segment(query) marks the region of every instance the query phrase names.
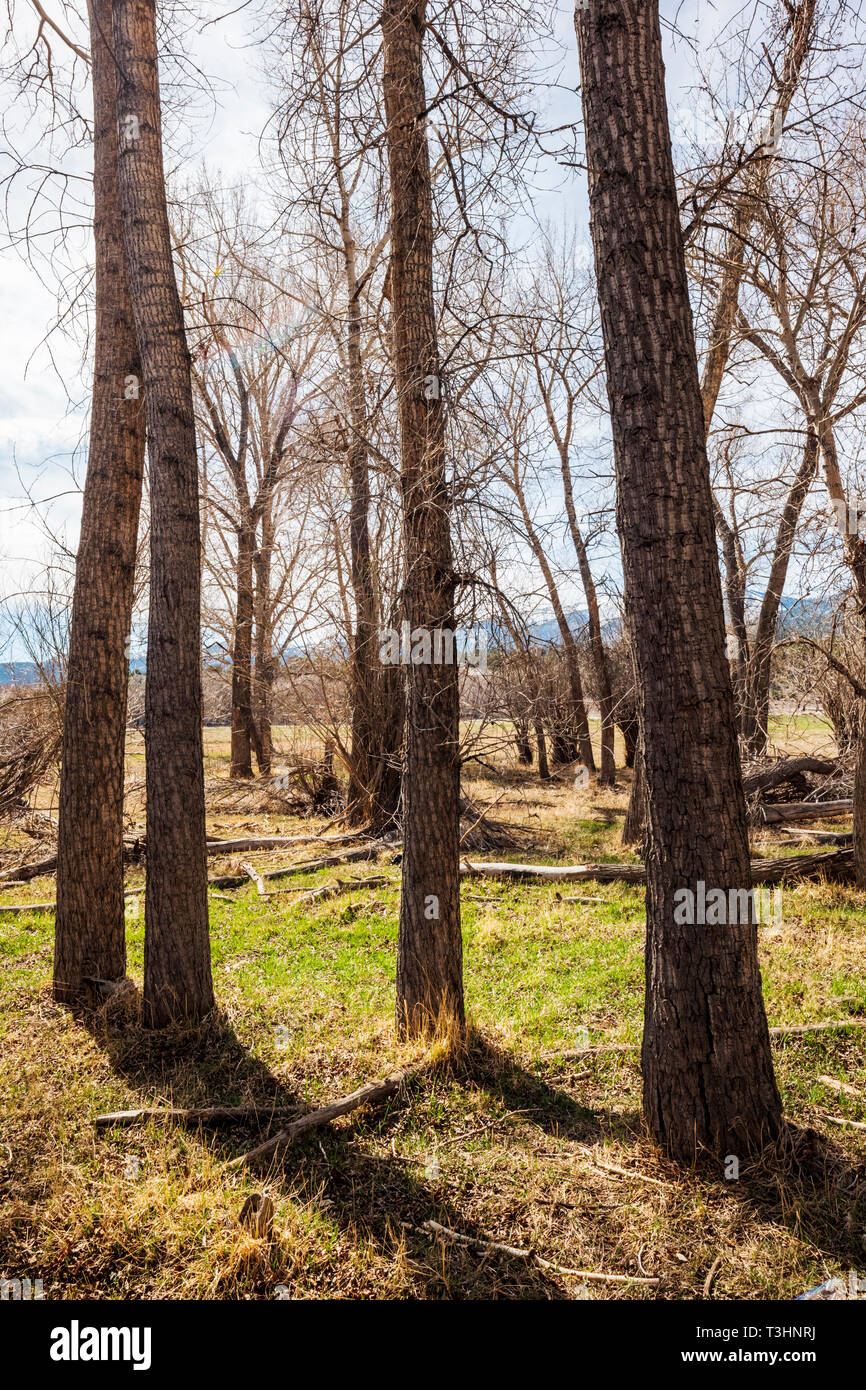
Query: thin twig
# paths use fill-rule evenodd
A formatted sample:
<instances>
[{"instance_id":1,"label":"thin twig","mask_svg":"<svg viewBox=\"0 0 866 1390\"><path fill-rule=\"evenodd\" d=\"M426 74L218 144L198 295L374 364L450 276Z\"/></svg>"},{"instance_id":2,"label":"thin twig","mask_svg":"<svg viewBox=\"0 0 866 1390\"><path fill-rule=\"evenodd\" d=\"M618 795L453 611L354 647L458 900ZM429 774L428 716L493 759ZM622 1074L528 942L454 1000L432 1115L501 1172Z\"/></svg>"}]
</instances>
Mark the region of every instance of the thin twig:
<instances>
[{"instance_id":1,"label":"thin twig","mask_svg":"<svg viewBox=\"0 0 866 1390\"><path fill-rule=\"evenodd\" d=\"M467 1236L430 1219L421 1228L404 1223L404 1228L425 1234L443 1237L462 1245L478 1246L519 1258L533 1261L543 1268L559 1274L600 1282L621 1282L657 1285L660 1281L657 1277L610 1274L567 1268L546 1259L533 1250L515 1247L483 1237Z\"/></svg>"},{"instance_id":2,"label":"thin twig","mask_svg":"<svg viewBox=\"0 0 866 1390\"><path fill-rule=\"evenodd\" d=\"M704 1281L702 1293L704 1298L709 1298L711 1287L715 1276L722 1263L722 1257L720 1254L713 1262Z\"/></svg>"}]
</instances>

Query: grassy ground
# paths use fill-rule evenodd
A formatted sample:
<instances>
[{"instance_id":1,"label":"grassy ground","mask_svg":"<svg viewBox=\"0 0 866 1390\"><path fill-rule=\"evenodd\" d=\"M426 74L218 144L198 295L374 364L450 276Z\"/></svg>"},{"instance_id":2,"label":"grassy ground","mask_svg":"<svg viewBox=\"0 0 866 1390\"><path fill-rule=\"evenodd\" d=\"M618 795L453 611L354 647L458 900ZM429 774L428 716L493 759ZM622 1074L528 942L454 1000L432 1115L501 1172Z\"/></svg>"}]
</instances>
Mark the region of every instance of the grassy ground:
<instances>
[{"instance_id":1,"label":"grassy ground","mask_svg":"<svg viewBox=\"0 0 866 1390\"><path fill-rule=\"evenodd\" d=\"M543 886L464 880L463 900L469 1047L459 1058L435 1051L423 1060L396 1043L392 1026L399 872L384 855L377 864L347 865L340 878L386 875L387 886L353 888L315 905L295 891L264 901L251 886L210 904L218 1014L201 1030L149 1035L138 1026L138 994L118 998L95 1014L76 1017L50 1000L52 917L38 913L0 919L0 1275L42 1279L46 1298L272 1298L285 1289L291 1297L537 1298L700 1298L712 1266L711 1298L786 1298L847 1269L866 1270L865 1132L834 1125L826 1115L866 1122L865 1033L850 1029L791 1038L775 1048L777 1074L791 1128L786 1149L742 1165L737 1181L715 1171L677 1169L660 1155L642 1129L637 1051L567 1056L588 1043L636 1043L641 1036L643 928L642 892L620 885ZM770 1024L866 1018L866 918L863 895L843 886L806 884L783 889L783 923L760 929L761 959ZM293 1148L267 1170L237 1172L226 1161L255 1145L268 1126L205 1130L160 1124L96 1132L94 1114L146 1105L255 1104L305 1110L414 1060L421 1069L399 1098L378 1112L358 1112ZM628 858L617 843L627 792L542 785L512 764L498 774L477 766L467 788L480 802L499 798L494 815L533 829L532 847L513 856L543 862ZM590 1282L493 1249L444 1243L417 1229L430 1219L466 1234L529 1250L570 1269L660 1279L658 1284ZM208 820L211 833L312 833L320 823L221 810ZM246 1195L264 1189L277 1206L272 1237L256 1240L236 1219ZM810 720L778 730L786 746L815 746L824 726ZM3 903L53 899L53 878L4 891ZM129 973L141 984L143 917L129 917ZM225 775L226 731L212 730L207 741L209 776ZM261 867L305 860L311 850L255 856ZM313 887L334 879L327 870L285 883ZM130 747L130 785L142 777L140 750ZM231 872L247 854L212 862L213 873ZM767 834L755 849L778 854L780 846Z\"/></svg>"}]
</instances>

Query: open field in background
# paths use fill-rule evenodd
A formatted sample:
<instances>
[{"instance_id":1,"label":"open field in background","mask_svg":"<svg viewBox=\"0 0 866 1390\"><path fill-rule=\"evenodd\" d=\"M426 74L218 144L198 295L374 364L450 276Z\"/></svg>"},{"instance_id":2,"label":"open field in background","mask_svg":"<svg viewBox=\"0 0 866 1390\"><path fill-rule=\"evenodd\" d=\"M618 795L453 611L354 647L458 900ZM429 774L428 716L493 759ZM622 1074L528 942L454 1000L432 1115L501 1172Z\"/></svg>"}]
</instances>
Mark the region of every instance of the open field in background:
<instances>
[{"instance_id":1,"label":"open field in background","mask_svg":"<svg viewBox=\"0 0 866 1390\"><path fill-rule=\"evenodd\" d=\"M159 1123L95 1131L97 1112L163 1104L310 1108L417 1059L395 1041L392 1023L400 870L385 853L374 861L310 873L272 886L293 889L263 900L252 884L211 902L212 950L219 1015L198 1033L148 1034L138 1026L137 994L117 997L94 1015L75 1017L50 1000L52 917L44 912L0 919L0 1271L43 1279L46 1298L273 1298L282 1284L293 1297L701 1298L711 1270L710 1298L788 1298L848 1268L866 1273L866 1131L832 1124L827 1115L866 1123L866 1032L851 1028L779 1040L773 1055L794 1140L786 1152L743 1165L736 1182L713 1170L681 1171L661 1157L642 1130L637 1050L568 1056L586 1045L639 1042L643 991L643 890L620 884L540 885L465 878L462 888L467 1007L473 1027L468 1054L452 1059L436 1049L398 1099L376 1112L358 1112L294 1146L267 1170L229 1170L226 1162L257 1144L266 1125L203 1130ZM802 883L782 888L783 920L758 932L770 1025L866 1018L866 901L848 886ZM559 781L546 785L501 753L493 766L466 768L465 791L532 835L521 850L470 857L570 863L635 858L618 845L629 775L614 792ZM210 834L313 834L325 821L218 808L208 819ZM419 1230L430 1219L459 1232L527 1250L568 1269L660 1280L654 1283L595 1282L482 1246L460 1247ZM830 732L817 716L780 716L773 727L778 751L828 751ZM272 1238L256 1239L237 1223L244 1197L265 1188L277 1206ZM317 846L211 859L211 875L239 872L241 859L272 868L312 858ZM357 886L316 904L295 889L383 874L385 886ZM205 730L208 779L227 775L228 730ZM53 877L0 892L2 903L53 900ZM143 913L129 918L129 974L141 983ZM756 853L781 854L792 842L767 830L754 839ZM144 777L135 735L129 746L129 785ZM278 731L277 747L304 742L303 731ZM127 887L141 886L144 871L130 866Z\"/></svg>"}]
</instances>

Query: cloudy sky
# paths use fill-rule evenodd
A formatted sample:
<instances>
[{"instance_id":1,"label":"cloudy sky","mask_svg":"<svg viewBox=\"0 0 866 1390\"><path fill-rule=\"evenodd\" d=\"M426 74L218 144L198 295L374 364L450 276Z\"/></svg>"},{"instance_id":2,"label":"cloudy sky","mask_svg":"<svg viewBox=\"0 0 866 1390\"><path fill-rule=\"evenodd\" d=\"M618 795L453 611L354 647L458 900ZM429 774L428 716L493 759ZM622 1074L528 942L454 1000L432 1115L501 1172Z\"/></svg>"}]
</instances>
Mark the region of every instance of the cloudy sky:
<instances>
[{"instance_id":1,"label":"cloudy sky","mask_svg":"<svg viewBox=\"0 0 866 1390\"><path fill-rule=\"evenodd\" d=\"M50 531L74 551L80 510L80 484L85 463L87 367L82 361L82 339L54 331L46 343L45 335L78 278L87 274L91 252L86 230L74 237L67 256L43 260L36 270L7 242L0 250L5 330L0 336L0 596L7 599L37 584L40 565L51 551ZM269 114L261 51L252 41L255 14L249 5L224 16L223 5L202 5L203 17L185 31L184 50L212 83L213 99L201 95L184 111L183 128L175 133L184 151L187 171L203 158L225 183L248 179L258 165L257 140ZM3 90L6 142L43 164L59 162L57 156L36 144L45 117L31 118L10 79ZM682 4L663 4L661 14L687 35L713 34L738 5L689 0ZM538 211L556 220L566 206L581 235L586 233L586 204L579 183L564 188L561 170L538 186ZM679 113L693 108L686 90L696 78L685 43L673 41L669 22L665 28L669 99L674 127ZM577 64L571 7L567 2L560 7L557 32L566 55L563 82L576 81ZM91 152L86 147L62 158L63 169L71 175L72 196L86 201ZM14 181L7 204L10 227L23 223L37 175ZM569 119L577 108L573 94L545 95L550 115ZM16 0L20 35L36 32L28 0ZM44 0L49 12L61 17L60 0ZM79 20L74 36L86 47L86 30ZM89 94L82 84L81 105L89 110ZM30 499L40 504L41 519L36 515ZM23 655L7 646L5 657ZM36 242L47 251L50 238Z\"/></svg>"}]
</instances>

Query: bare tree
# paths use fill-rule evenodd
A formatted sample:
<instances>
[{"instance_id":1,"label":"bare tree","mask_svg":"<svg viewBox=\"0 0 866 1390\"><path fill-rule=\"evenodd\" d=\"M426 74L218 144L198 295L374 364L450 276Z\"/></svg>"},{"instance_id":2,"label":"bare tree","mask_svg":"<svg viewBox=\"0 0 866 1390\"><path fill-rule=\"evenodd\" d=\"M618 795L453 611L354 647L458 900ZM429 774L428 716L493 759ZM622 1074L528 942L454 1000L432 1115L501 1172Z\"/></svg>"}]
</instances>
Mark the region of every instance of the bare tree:
<instances>
[{"instance_id":1,"label":"bare tree","mask_svg":"<svg viewBox=\"0 0 866 1390\"><path fill-rule=\"evenodd\" d=\"M122 231L117 161L118 145L110 0L89 0L94 112L94 232L96 312L90 438L68 649L58 835L54 992L58 999L68 1001L99 998L98 980L118 980L126 974L123 868L123 815L128 657L144 455L144 422L139 351L133 323Z\"/></svg>"},{"instance_id":2,"label":"bare tree","mask_svg":"<svg viewBox=\"0 0 866 1390\"><path fill-rule=\"evenodd\" d=\"M749 279L757 294L737 315L740 333L774 369L804 415L809 462L819 449L825 486L834 509L843 553L860 614L866 614L866 546L860 534L860 501L856 494L856 469L846 470L846 451L839 445L847 423L866 401L863 377L866 366L866 245L863 234L866 187L862 172L863 130L849 128L840 154L822 159L822 167L812 169L805 163L775 181L762 223L764 235L749 266ZM861 887L866 884L866 736L859 740L855 779L855 875Z\"/></svg>"},{"instance_id":3,"label":"bare tree","mask_svg":"<svg viewBox=\"0 0 866 1390\"><path fill-rule=\"evenodd\" d=\"M151 568L146 687L147 880L145 923L144 1008L148 1025L158 1027L179 1019L199 1019L213 1007L209 938L201 713L200 608L200 546L197 454L188 349L173 264L163 168L155 0L113 0L113 37L116 68L120 198L132 303L142 366L150 462Z\"/></svg>"},{"instance_id":4,"label":"bare tree","mask_svg":"<svg viewBox=\"0 0 866 1390\"><path fill-rule=\"evenodd\" d=\"M391 194L391 243L388 275L393 337L393 359L400 423L405 562L404 613L412 631L444 644L444 634L453 632L455 580L449 530L449 501L445 470L445 419L433 292L433 223L423 66L426 0L386 0L382 13L384 105ZM459 693L456 661L444 661L424 660L408 666L406 758L403 793L403 865L397 971L397 1025L403 1034L428 1033L441 1023L462 1026L464 1018L459 888Z\"/></svg>"}]
</instances>

